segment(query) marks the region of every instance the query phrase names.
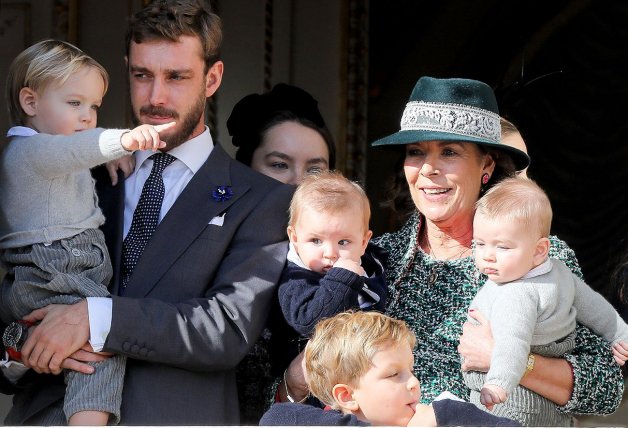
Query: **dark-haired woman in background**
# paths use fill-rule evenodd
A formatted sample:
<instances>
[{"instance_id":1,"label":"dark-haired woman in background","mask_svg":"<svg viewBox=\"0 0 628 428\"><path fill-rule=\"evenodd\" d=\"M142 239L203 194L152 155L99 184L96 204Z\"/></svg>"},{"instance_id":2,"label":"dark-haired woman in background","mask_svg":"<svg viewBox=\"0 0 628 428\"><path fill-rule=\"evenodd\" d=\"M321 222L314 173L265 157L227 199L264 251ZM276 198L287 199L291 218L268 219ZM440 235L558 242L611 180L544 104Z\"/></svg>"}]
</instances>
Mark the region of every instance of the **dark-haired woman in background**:
<instances>
[{"instance_id":1,"label":"dark-haired woman in background","mask_svg":"<svg viewBox=\"0 0 628 428\"><path fill-rule=\"evenodd\" d=\"M236 159L257 171L288 184L298 184L306 174L335 168L335 149L332 137L319 110L317 101L308 93L300 88L285 84L278 84L268 93L247 95L236 104L227 122L227 127L232 139L232 144L237 147Z\"/></svg>"}]
</instances>

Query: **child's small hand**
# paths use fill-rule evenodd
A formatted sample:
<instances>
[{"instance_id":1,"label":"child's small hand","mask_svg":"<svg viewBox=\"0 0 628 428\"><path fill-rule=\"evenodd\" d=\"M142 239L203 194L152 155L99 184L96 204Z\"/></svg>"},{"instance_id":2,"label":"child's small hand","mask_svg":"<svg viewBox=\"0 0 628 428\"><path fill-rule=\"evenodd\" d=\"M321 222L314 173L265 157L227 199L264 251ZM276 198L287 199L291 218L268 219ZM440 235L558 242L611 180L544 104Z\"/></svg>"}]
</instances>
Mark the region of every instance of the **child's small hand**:
<instances>
[{"instance_id":1,"label":"child's small hand","mask_svg":"<svg viewBox=\"0 0 628 428\"><path fill-rule=\"evenodd\" d=\"M349 259L344 258L340 258L334 263L333 267L337 267L346 269L351 271L361 276L366 274L360 263Z\"/></svg>"},{"instance_id":2,"label":"child's small hand","mask_svg":"<svg viewBox=\"0 0 628 428\"><path fill-rule=\"evenodd\" d=\"M507 394L505 390L497 385L489 384L485 384L482 389L480 393L480 400L483 405L486 406L488 410L492 410L495 404L499 404L504 402L507 398Z\"/></svg>"},{"instance_id":3,"label":"child's small hand","mask_svg":"<svg viewBox=\"0 0 628 428\"><path fill-rule=\"evenodd\" d=\"M126 179L134 170L135 166L135 160L132 155L128 155L122 157L106 163L106 168L111 178L112 186L116 186L118 182L118 175L117 171L122 170Z\"/></svg>"},{"instance_id":4,"label":"child's small hand","mask_svg":"<svg viewBox=\"0 0 628 428\"><path fill-rule=\"evenodd\" d=\"M623 341L615 344L612 348L613 353L615 361L622 367L628 359L628 342Z\"/></svg>"},{"instance_id":5,"label":"child's small hand","mask_svg":"<svg viewBox=\"0 0 628 428\"><path fill-rule=\"evenodd\" d=\"M436 427L437 423L433 407L423 404L417 403L416 407L416 411L413 417L409 421L407 426L410 426Z\"/></svg>"},{"instance_id":6,"label":"child's small hand","mask_svg":"<svg viewBox=\"0 0 628 428\"><path fill-rule=\"evenodd\" d=\"M123 147L128 151L141 150L149 150L156 151L166 146L165 142L161 141L159 133L175 126L177 122L172 122L160 125L151 125L147 124L141 125L125 133L121 137L121 142Z\"/></svg>"}]
</instances>

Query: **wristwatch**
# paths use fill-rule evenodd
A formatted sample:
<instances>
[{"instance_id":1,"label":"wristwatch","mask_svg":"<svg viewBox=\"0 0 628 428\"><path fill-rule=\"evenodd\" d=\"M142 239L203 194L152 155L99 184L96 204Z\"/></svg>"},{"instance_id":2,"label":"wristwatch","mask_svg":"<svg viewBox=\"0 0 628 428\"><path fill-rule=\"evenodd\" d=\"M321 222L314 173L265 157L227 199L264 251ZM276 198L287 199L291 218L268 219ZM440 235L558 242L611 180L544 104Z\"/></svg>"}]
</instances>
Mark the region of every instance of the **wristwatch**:
<instances>
[{"instance_id":1,"label":"wristwatch","mask_svg":"<svg viewBox=\"0 0 628 428\"><path fill-rule=\"evenodd\" d=\"M10 358L17 361L21 361L21 348L25 342L28 336L28 329L34 324L27 321L20 320L11 323L6 327L2 336L2 340L4 347Z\"/></svg>"}]
</instances>

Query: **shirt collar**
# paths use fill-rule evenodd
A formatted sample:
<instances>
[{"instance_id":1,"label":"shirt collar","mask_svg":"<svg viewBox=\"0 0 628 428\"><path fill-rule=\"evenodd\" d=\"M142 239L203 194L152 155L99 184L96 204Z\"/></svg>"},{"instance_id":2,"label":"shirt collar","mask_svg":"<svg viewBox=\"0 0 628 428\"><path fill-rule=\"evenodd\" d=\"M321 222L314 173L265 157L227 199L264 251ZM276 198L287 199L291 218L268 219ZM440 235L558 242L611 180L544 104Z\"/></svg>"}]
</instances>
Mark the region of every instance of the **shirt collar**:
<instances>
[{"instance_id":1,"label":"shirt collar","mask_svg":"<svg viewBox=\"0 0 628 428\"><path fill-rule=\"evenodd\" d=\"M182 162L194 173L198 171L212 152L214 145L211 135L207 126L205 126L205 131L199 135L172 149L168 153ZM144 161L154 154L151 150L144 150L135 152L136 167L135 170L139 170Z\"/></svg>"},{"instance_id":2,"label":"shirt collar","mask_svg":"<svg viewBox=\"0 0 628 428\"><path fill-rule=\"evenodd\" d=\"M21 126L14 126L9 129L7 133L7 137L21 136L22 137L32 136L37 134L39 133L35 130L29 127Z\"/></svg>"},{"instance_id":3,"label":"shirt collar","mask_svg":"<svg viewBox=\"0 0 628 428\"><path fill-rule=\"evenodd\" d=\"M297 252L296 249L292 243L289 243L289 250L287 256L287 260L292 262L296 264L298 266L305 269L310 270L303 262Z\"/></svg>"},{"instance_id":4,"label":"shirt collar","mask_svg":"<svg viewBox=\"0 0 628 428\"><path fill-rule=\"evenodd\" d=\"M525 275L520 279L526 279L536 277L547 273L551 271L552 269L552 263L550 258L547 258L543 263L536 267L532 269Z\"/></svg>"}]
</instances>

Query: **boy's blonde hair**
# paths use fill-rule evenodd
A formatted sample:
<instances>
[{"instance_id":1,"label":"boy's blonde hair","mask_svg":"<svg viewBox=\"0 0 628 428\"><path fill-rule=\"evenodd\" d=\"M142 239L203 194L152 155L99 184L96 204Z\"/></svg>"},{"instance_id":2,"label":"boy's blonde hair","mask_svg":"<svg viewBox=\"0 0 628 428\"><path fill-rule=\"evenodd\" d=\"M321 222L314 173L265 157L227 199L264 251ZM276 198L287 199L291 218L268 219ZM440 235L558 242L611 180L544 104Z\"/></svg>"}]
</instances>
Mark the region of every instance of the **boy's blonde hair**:
<instances>
[{"instance_id":1,"label":"boy's blonde hair","mask_svg":"<svg viewBox=\"0 0 628 428\"><path fill-rule=\"evenodd\" d=\"M394 319L377 312L352 311L338 314L331 318L321 320L317 323L313 335L305 347L305 366L307 382L311 393L328 405L337 408L332 392L333 387L338 384L346 384L352 386L358 386L359 380L372 366L372 361L376 353L398 343L407 343L413 350L416 343L416 337L403 321Z\"/></svg>"},{"instance_id":2,"label":"boy's blonde hair","mask_svg":"<svg viewBox=\"0 0 628 428\"><path fill-rule=\"evenodd\" d=\"M72 75L85 67L94 67L101 75L104 82L105 92L107 91L109 80L108 74L104 67L77 47L67 42L51 39L38 42L21 52L13 61L8 72L6 88L6 97L12 125L26 125L27 116L20 105L20 92L23 88L27 87L38 93L42 91L52 84L61 85Z\"/></svg>"},{"instance_id":3,"label":"boy's blonde hair","mask_svg":"<svg viewBox=\"0 0 628 428\"><path fill-rule=\"evenodd\" d=\"M337 213L349 210L359 210L363 217L365 231L369 230L370 210L370 204L365 192L359 184L344 177L341 173L334 171L324 171L314 174L308 175L299 185L293 196L289 209L289 225L295 227L301 209L306 206L323 213Z\"/></svg>"},{"instance_id":4,"label":"boy's blonde hair","mask_svg":"<svg viewBox=\"0 0 628 428\"><path fill-rule=\"evenodd\" d=\"M532 232L537 232L540 237L548 237L550 233L552 217L552 210L550 201L545 192L533 181L523 177L507 178L493 186L476 204L476 212L490 219L498 218L518 222Z\"/></svg>"}]
</instances>

